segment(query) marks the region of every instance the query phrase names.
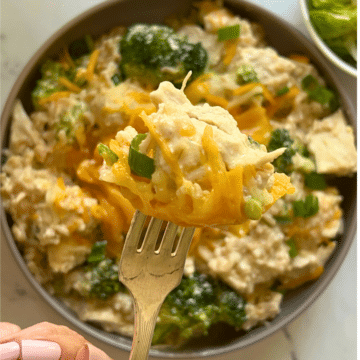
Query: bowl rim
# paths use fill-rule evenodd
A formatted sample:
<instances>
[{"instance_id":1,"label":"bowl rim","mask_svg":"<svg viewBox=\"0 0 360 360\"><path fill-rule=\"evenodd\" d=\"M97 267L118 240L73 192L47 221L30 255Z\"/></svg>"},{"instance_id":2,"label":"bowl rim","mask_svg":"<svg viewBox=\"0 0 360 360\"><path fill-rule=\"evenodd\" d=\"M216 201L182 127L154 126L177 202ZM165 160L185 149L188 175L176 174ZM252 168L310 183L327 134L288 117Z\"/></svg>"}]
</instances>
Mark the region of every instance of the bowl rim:
<instances>
[{"instance_id":1,"label":"bowl rim","mask_svg":"<svg viewBox=\"0 0 360 360\"><path fill-rule=\"evenodd\" d=\"M356 229L356 201L351 216L350 223L344 243L331 265L317 282L309 297L304 301L291 313L269 327L263 326L260 331L245 339L236 340L228 344L218 347L190 352L166 352L152 348L149 356L178 359L210 357L224 354L247 347L273 334L291 322L307 309L324 291L339 269L355 237ZM37 282L25 263L11 232L3 206L1 204L1 227L4 232L7 243L20 268L29 282L43 298L50 305L70 322L86 333L121 350L130 351L131 347L131 340L119 343L119 338L125 338L120 335L111 336L112 334L106 333L102 330L98 330L74 316L72 310L51 295ZM108 0L91 8L80 14L65 24L48 38L46 42L38 49L28 62L14 84L6 100L1 117L1 123L7 126L1 126L0 146L6 135L5 129L10 122L12 106L23 83L30 71L46 51L52 43L79 22L101 10L115 3L121 3L127 0ZM258 11L286 27L289 32L303 41L312 54L322 57L316 46L291 24L277 15L261 6L245 0L225 0L225 5L233 5L248 9L253 12ZM341 94L346 94L345 88L339 81L333 70L326 63L322 63L322 71L326 73L327 78L331 80ZM352 126L356 127L354 106L347 96L342 96L343 106L348 118L353 121Z\"/></svg>"},{"instance_id":2,"label":"bowl rim","mask_svg":"<svg viewBox=\"0 0 360 360\"><path fill-rule=\"evenodd\" d=\"M312 39L318 47L323 54L336 66L353 77L357 77L357 69L349 64L343 60L334 52L330 49L322 39L316 30L312 23L310 19L308 4L308 0L299 0L302 14L303 20L308 31Z\"/></svg>"}]
</instances>

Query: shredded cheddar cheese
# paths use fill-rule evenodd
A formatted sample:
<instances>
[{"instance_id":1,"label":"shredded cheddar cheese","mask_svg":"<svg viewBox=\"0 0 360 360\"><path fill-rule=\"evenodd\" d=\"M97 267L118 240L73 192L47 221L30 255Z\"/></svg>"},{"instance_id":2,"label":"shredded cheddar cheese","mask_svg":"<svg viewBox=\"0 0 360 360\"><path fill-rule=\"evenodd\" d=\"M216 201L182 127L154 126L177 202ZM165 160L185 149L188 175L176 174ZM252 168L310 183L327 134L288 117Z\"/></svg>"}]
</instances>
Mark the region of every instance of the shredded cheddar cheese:
<instances>
[{"instance_id":1,"label":"shredded cheddar cheese","mask_svg":"<svg viewBox=\"0 0 360 360\"><path fill-rule=\"evenodd\" d=\"M231 39L231 40L227 40L225 43L225 53L223 58L222 61L224 64L224 65L228 66L231 62L236 54L237 47L239 39Z\"/></svg>"},{"instance_id":2,"label":"shredded cheddar cheese","mask_svg":"<svg viewBox=\"0 0 360 360\"><path fill-rule=\"evenodd\" d=\"M254 140L258 142L266 145L269 139L272 129L269 118L264 107L260 106L254 106L249 109L241 113L234 116L239 128L242 132L247 134L251 136Z\"/></svg>"},{"instance_id":3,"label":"shredded cheddar cheese","mask_svg":"<svg viewBox=\"0 0 360 360\"><path fill-rule=\"evenodd\" d=\"M63 77L59 77L58 82L63 85L71 91L78 93L81 91L81 88L79 87L75 84L68 80L67 78Z\"/></svg>"},{"instance_id":4,"label":"shredded cheddar cheese","mask_svg":"<svg viewBox=\"0 0 360 360\"><path fill-rule=\"evenodd\" d=\"M279 290L287 290L294 289L310 281L316 280L316 279L320 277L324 270L324 267L320 265L312 271L299 276L299 277L295 278L285 279L279 288Z\"/></svg>"},{"instance_id":5,"label":"shredded cheddar cheese","mask_svg":"<svg viewBox=\"0 0 360 360\"><path fill-rule=\"evenodd\" d=\"M298 62L308 64L310 63L310 59L306 56L298 54L293 54L289 56L290 59Z\"/></svg>"},{"instance_id":6,"label":"shredded cheddar cheese","mask_svg":"<svg viewBox=\"0 0 360 360\"><path fill-rule=\"evenodd\" d=\"M166 170L161 167L154 174L156 181L134 175L128 162L128 157L130 142L129 138L135 136L136 131L126 127L123 133L120 131L115 139L110 139L109 146L119 159L111 166L111 177L109 181L119 185L122 193L131 203L136 208L146 214L186 226L203 226L225 224L242 224L248 220L244 207L245 201L243 191L246 186L252 192L251 187L256 186L255 178L260 169L251 164L245 165L239 164L229 169L225 162L222 154L214 136L214 127L206 124L201 133L197 127L192 123L191 116L197 119L195 108L185 96L181 90L176 90L171 83L161 85L155 98L161 98L163 89L170 92L165 96L166 99L180 97L173 105L164 103L164 108L159 104L159 113L146 114L144 110L140 115L148 131L150 141L146 148L151 150L156 162L160 153ZM172 143L171 134L175 132L171 125L165 132L166 125L158 127L157 119L161 123L169 115L169 120L178 118L174 124L178 124L180 135L187 138L177 140L191 145L195 140L202 151L198 154L203 178L197 183L190 181L187 177L187 169L179 160L182 153L176 151L176 142ZM271 128L265 107L255 106L238 117L238 128L247 129L256 139L265 143L268 138ZM263 205L263 211L267 209L280 197L293 191L289 178L283 174L274 174L271 192L266 196L267 200ZM239 132L239 137L249 145L243 145L242 151L265 151L258 148L252 149L246 135ZM213 107L224 116L231 116L224 108ZM149 100L147 93L136 99L140 102L145 102ZM181 111L181 107L188 107L190 117ZM123 134L131 131L133 135L122 138ZM203 118L207 117L201 110L202 105L198 106ZM236 127L236 122L231 118L232 126ZM214 102L222 98L213 96ZM223 107L227 108L227 103L223 102ZM208 106L205 111L213 111ZM254 85L245 87L250 90ZM255 154L252 161L257 161ZM270 165L267 171L274 168ZM175 105L183 101L183 105ZM186 148L184 152L193 150Z\"/></svg>"},{"instance_id":7,"label":"shredded cheddar cheese","mask_svg":"<svg viewBox=\"0 0 360 360\"><path fill-rule=\"evenodd\" d=\"M38 103L41 105L41 106L51 102L56 101L60 99L65 97L69 97L71 95L71 91L58 91L44 98L39 99Z\"/></svg>"},{"instance_id":8,"label":"shredded cheddar cheese","mask_svg":"<svg viewBox=\"0 0 360 360\"><path fill-rule=\"evenodd\" d=\"M100 52L100 50L99 49L95 49L91 54L89 60L86 70L85 78L89 81L91 81L93 78L95 69L98 59Z\"/></svg>"}]
</instances>

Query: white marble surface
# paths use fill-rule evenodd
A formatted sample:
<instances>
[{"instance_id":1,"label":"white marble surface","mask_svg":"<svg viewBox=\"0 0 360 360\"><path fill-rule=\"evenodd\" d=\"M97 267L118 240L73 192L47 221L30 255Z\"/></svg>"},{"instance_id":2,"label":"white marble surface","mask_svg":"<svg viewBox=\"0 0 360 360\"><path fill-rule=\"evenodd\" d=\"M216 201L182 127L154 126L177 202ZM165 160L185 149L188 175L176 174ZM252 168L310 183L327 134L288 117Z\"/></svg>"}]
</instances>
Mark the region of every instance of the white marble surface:
<instances>
[{"instance_id":1,"label":"white marble surface","mask_svg":"<svg viewBox=\"0 0 360 360\"><path fill-rule=\"evenodd\" d=\"M261 360L356 360L356 242L354 241L345 261L329 286L311 307L284 329L268 338L238 352L211 358L215 360L245 359ZM65 23L88 8L103 1L101 0L0 0L1 14L1 109L5 102L7 95L21 70L40 45L52 34ZM23 328L44 320L59 324L72 326L57 313L34 291L18 268L7 246L2 239L1 254L1 320L17 323ZM297 0L252 0L285 18L309 37L301 18L300 8ZM82 334L115 359L122 360L128 359L128 354ZM338 77L346 84L352 100L356 103L356 80L338 70Z\"/></svg>"}]
</instances>

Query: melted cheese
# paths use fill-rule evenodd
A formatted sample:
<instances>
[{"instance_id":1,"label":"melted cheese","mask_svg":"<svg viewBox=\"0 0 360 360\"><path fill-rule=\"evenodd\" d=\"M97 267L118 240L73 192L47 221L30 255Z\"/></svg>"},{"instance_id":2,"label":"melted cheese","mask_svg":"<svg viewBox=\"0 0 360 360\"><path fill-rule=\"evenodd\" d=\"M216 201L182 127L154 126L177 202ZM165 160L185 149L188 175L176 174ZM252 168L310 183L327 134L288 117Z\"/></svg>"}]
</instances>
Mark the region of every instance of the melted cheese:
<instances>
[{"instance_id":1,"label":"melted cheese","mask_svg":"<svg viewBox=\"0 0 360 360\"><path fill-rule=\"evenodd\" d=\"M239 132L235 121L227 111L219 107L211 107L207 105L193 106L181 90L177 90L169 83L162 83L159 89L149 95L159 111L150 115L144 112L140 115L148 129L149 138L142 152L147 153L151 147L153 151L156 169L150 180L136 176L131 171L128 161L129 146L132 139L137 133L134 128L128 127L118 133L109 143L110 149L118 155L118 161L109 168L104 162L101 172L101 179L118 185L122 193L134 206L145 214L186 226L203 226L225 224L242 224L248 220L244 211L244 186L251 187L256 185L255 178L259 171L271 172L274 168L267 163L281 154L282 150L276 153L267 153L265 147L252 147L247 137ZM269 200L263 210L269 207L280 197L293 191L289 178L282 174L275 174ZM267 120L265 108L254 110L261 114L259 122Z\"/></svg>"}]
</instances>

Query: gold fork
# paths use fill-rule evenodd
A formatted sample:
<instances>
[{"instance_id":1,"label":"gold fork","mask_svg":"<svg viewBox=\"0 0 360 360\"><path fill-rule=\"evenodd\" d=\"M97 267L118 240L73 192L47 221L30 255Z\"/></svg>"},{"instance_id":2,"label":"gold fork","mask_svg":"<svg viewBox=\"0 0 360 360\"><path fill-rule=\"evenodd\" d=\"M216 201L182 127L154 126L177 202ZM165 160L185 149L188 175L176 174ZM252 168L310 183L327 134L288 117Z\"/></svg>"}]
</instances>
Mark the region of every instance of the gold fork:
<instances>
[{"instance_id":1,"label":"gold fork","mask_svg":"<svg viewBox=\"0 0 360 360\"><path fill-rule=\"evenodd\" d=\"M179 285L182 277L187 253L195 228L183 228L179 240L175 241L178 230L178 226L168 221L162 240L158 238L164 221L155 218L151 219L144 238L142 242L141 236L147 216L138 211L136 211L126 238L119 266L119 279L130 291L134 299L134 305L135 321L133 342L129 360L146 360L148 355L159 310L169 292Z\"/></svg>"}]
</instances>

